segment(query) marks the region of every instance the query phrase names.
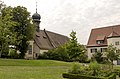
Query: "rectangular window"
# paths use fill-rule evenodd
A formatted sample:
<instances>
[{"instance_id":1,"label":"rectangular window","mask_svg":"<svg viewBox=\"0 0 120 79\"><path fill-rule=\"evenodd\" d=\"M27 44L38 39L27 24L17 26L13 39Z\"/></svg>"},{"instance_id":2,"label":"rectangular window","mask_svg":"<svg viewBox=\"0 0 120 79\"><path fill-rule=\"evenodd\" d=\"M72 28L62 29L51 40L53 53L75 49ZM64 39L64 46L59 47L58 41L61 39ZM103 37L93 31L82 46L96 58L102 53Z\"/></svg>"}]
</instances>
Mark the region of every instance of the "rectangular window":
<instances>
[{"instance_id":1,"label":"rectangular window","mask_svg":"<svg viewBox=\"0 0 120 79\"><path fill-rule=\"evenodd\" d=\"M28 48L28 53L31 54L32 54L32 45L29 45Z\"/></svg>"},{"instance_id":2,"label":"rectangular window","mask_svg":"<svg viewBox=\"0 0 120 79\"><path fill-rule=\"evenodd\" d=\"M104 40L97 40L96 43L99 44L103 44L104 42Z\"/></svg>"},{"instance_id":3,"label":"rectangular window","mask_svg":"<svg viewBox=\"0 0 120 79\"><path fill-rule=\"evenodd\" d=\"M97 49L95 48L93 49L91 49L91 53L93 53L97 52Z\"/></svg>"},{"instance_id":4,"label":"rectangular window","mask_svg":"<svg viewBox=\"0 0 120 79\"><path fill-rule=\"evenodd\" d=\"M107 48L101 48L101 52L106 52L107 50Z\"/></svg>"},{"instance_id":5,"label":"rectangular window","mask_svg":"<svg viewBox=\"0 0 120 79\"><path fill-rule=\"evenodd\" d=\"M114 45L119 45L119 41L118 41L114 43L116 44Z\"/></svg>"}]
</instances>

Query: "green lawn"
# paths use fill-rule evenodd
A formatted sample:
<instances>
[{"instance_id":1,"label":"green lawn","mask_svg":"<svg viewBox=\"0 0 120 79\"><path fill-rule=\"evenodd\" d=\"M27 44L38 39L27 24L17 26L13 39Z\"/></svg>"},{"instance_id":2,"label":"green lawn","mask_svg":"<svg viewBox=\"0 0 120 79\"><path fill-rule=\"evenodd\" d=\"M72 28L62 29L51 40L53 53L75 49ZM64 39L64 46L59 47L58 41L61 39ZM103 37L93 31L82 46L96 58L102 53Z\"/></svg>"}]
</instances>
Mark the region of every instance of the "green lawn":
<instances>
[{"instance_id":1,"label":"green lawn","mask_svg":"<svg viewBox=\"0 0 120 79\"><path fill-rule=\"evenodd\" d=\"M65 62L52 60L22 60L18 59L20 60L14 59L0 59L0 79L63 79L62 77L62 73L65 72L71 67L72 63Z\"/></svg>"}]
</instances>

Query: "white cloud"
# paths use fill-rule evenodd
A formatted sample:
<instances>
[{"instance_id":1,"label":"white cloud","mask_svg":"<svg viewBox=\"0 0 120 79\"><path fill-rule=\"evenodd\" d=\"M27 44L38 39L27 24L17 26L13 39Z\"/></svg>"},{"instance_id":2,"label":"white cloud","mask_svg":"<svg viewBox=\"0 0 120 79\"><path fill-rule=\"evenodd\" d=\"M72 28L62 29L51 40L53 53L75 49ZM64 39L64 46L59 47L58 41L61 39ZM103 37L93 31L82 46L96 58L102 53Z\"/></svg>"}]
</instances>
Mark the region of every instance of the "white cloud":
<instances>
[{"instance_id":1,"label":"white cloud","mask_svg":"<svg viewBox=\"0 0 120 79\"><path fill-rule=\"evenodd\" d=\"M42 29L45 28L48 30L62 34L67 35L69 35L72 30L74 30L77 32L78 40L81 43L86 44L91 30L91 28L105 26L117 24L120 24L120 4L119 6L120 0L37 0L4 0L4 2L8 5L14 6L21 5L27 7L29 12L30 11L33 14L35 11L35 6L36 1L38 2L38 14L39 12L42 18L41 21L41 27Z\"/></svg>"}]
</instances>

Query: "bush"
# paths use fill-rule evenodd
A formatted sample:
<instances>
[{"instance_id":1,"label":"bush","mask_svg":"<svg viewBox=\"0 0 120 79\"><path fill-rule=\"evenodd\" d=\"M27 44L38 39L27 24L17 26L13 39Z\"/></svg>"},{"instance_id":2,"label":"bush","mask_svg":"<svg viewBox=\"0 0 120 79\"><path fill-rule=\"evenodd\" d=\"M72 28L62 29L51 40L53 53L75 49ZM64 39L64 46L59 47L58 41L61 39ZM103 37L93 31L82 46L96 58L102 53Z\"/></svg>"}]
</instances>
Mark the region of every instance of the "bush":
<instances>
[{"instance_id":1,"label":"bush","mask_svg":"<svg viewBox=\"0 0 120 79\"><path fill-rule=\"evenodd\" d=\"M116 73L120 78L120 69L114 69L115 70L112 72Z\"/></svg>"},{"instance_id":2,"label":"bush","mask_svg":"<svg viewBox=\"0 0 120 79\"><path fill-rule=\"evenodd\" d=\"M116 74L111 74L110 76L106 77L102 77L90 76L78 74L72 74L68 73L64 73L62 74L63 78L74 79L116 79Z\"/></svg>"},{"instance_id":3,"label":"bush","mask_svg":"<svg viewBox=\"0 0 120 79\"><path fill-rule=\"evenodd\" d=\"M11 58L17 59L18 57L19 59L19 54L17 53L15 49L10 49L8 57L9 56Z\"/></svg>"},{"instance_id":4,"label":"bush","mask_svg":"<svg viewBox=\"0 0 120 79\"><path fill-rule=\"evenodd\" d=\"M39 59L49 59L56 60L65 61L69 61L69 57L67 53L65 48L61 46L62 47L55 48L57 49L50 50L47 52L42 53L44 54L40 54Z\"/></svg>"},{"instance_id":5,"label":"bush","mask_svg":"<svg viewBox=\"0 0 120 79\"><path fill-rule=\"evenodd\" d=\"M38 59L50 59L51 53L47 52L43 52L45 53L39 55Z\"/></svg>"},{"instance_id":6,"label":"bush","mask_svg":"<svg viewBox=\"0 0 120 79\"><path fill-rule=\"evenodd\" d=\"M89 67L92 71L91 75L92 73L92 76L96 76L99 75L100 67L100 65L96 62L98 61L94 61L90 63Z\"/></svg>"},{"instance_id":7,"label":"bush","mask_svg":"<svg viewBox=\"0 0 120 79\"><path fill-rule=\"evenodd\" d=\"M113 73L110 69L108 65L104 65L98 64L95 60L93 63L92 61L89 65L85 64L80 65L82 64L74 64L72 68L67 72L73 74L78 74L92 76L103 77L107 77L108 76L112 74L110 73Z\"/></svg>"},{"instance_id":8,"label":"bush","mask_svg":"<svg viewBox=\"0 0 120 79\"><path fill-rule=\"evenodd\" d=\"M81 63L87 63L85 64L90 63L91 59L86 58L85 60L81 61L78 62Z\"/></svg>"},{"instance_id":9,"label":"bush","mask_svg":"<svg viewBox=\"0 0 120 79\"><path fill-rule=\"evenodd\" d=\"M76 74L85 74L85 70L83 66L79 64L74 64L72 68L72 69L69 70L69 73Z\"/></svg>"}]
</instances>

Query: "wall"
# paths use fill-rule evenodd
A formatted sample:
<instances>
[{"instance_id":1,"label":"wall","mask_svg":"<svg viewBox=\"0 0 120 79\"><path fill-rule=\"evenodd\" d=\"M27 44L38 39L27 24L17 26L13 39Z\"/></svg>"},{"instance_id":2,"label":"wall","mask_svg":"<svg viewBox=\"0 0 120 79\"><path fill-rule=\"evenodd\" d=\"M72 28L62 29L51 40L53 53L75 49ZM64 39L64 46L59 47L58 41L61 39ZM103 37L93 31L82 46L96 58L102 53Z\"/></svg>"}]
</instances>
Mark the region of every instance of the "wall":
<instances>
[{"instance_id":1,"label":"wall","mask_svg":"<svg viewBox=\"0 0 120 79\"><path fill-rule=\"evenodd\" d=\"M41 49L40 52L40 54L43 54L44 52L48 52L48 50Z\"/></svg>"},{"instance_id":2,"label":"wall","mask_svg":"<svg viewBox=\"0 0 120 79\"><path fill-rule=\"evenodd\" d=\"M39 55L39 54L43 54L44 52L48 52L48 50L42 49L39 48L34 42L35 41L29 41L29 45L32 45L32 55L31 53L30 55L28 50L27 53L25 55L25 59L37 59Z\"/></svg>"},{"instance_id":3,"label":"wall","mask_svg":"<svg viewBox=\"0 0 120 79\"><path fill-rule=\"evenodd\" d=\"M112 45L110 44L114 45L117 49L120 49L120 37L115 37L117 38L108 38L107 41L108 41L108 45ZM119 45L115 45L115 41L116 42L119 41Z\"/></svg>"},{"instance_id":4,"label":"wall","mask_svg":"<svg viewBox=\"0 0 120 79\"><path fill-rule=\"evenodd\" d=\"M32 45L32 55L31 53L30 55L28 50L27 53L25 55L25 59L33 59L33 42L35 41L29 41L29 45Z\"/></svg>"},{"instance_id":5,"label":"wall","mask_svg":"<svg viewBox=\"0 0 120 79\"><path fill-rule=\"evenodd\" d=\"M101 48L108 48L106 47L89 47L91 48L87 48L88 54L88 58L91 59L91 58L94 53L91 53L91 49L92 49L96 48L98 52ZM104 52L103 56L105 54Z\"/></svg>"}]
</instances>

